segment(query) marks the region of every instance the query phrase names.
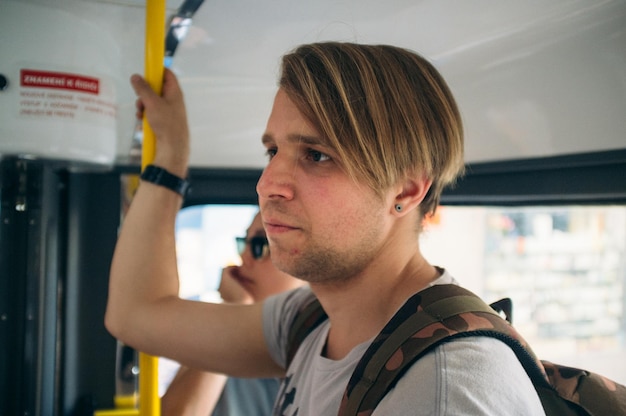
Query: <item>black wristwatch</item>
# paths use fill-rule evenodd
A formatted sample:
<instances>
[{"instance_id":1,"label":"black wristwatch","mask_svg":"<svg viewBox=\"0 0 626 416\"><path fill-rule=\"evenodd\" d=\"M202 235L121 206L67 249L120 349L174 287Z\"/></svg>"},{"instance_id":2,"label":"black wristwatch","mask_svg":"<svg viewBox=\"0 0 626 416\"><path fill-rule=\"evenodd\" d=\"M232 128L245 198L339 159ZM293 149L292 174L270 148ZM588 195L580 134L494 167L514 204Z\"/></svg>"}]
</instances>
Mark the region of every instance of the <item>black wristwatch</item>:
<instances>
[{"instance_id":1,"label":"black wristwatch","mask_svg":"<svg viewBox=\"0 0 626 416\"><path fill-rule=\"evenodd\" d=\"M184 197L188 191L190 186L189 181L169 172L165 169L154 165L147 165L141 174L140 178L145 181L168 188Z\"/></svg>"}]
</instances>

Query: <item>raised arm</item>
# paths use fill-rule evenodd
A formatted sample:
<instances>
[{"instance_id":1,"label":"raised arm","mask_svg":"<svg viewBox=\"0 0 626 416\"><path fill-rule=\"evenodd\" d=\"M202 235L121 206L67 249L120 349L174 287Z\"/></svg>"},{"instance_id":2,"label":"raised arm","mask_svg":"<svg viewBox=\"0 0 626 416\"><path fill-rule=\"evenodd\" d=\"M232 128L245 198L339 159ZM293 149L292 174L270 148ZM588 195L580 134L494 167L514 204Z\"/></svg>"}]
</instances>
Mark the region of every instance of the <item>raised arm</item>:
<instances>
[{"instance_id":1,"label":"raised arm","mask_svg":"<svg viewBox=\"0 0 626 416\"><path fill-rule=\"evenodd\" d=\"M175 220L183 198L167 188L142 181L123 222L111 266L109 293L105 322L107 329L117 338L136 349L153 355L169 357L191 367L234 375L257 376L278 376L282 372L270 358L263 338L261 305L220 305L182 300L178 296L178 277L175 246ZM189 135L182 91L173 73L165 69L162 97L155 94L142 77L135 75L130 79L138 98L138 116L144 111L156 137L156 153L154 164L182 177L186 176L189 151Z\"/></svg>"},{"instance_id":2,"label":"raised arm","mask_svg":"<svg viewBox=\"0 0 626 416\"><path fill-rule=\"evenodd\" d=\"M208 372L181 366L162 398L162 416L209 415L213 413L226 384L227 377L222 374ZM232 273L236 266L229 266L222 270L219 292L224 302L232 304L253 304L253 299L246 291L233 277ZM242 401L251 399L242 397Z\"/></svg>"}]
</instances>

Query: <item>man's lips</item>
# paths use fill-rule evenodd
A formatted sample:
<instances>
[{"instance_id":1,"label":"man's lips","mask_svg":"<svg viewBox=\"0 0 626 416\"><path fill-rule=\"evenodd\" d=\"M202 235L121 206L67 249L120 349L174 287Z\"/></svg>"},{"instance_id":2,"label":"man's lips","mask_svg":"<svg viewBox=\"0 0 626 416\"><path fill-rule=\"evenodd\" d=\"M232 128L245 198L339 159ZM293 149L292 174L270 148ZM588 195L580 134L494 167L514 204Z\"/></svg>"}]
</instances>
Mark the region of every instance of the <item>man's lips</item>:
<instances>
[{"instance_id":1,"label":"man's lips","mask_svg":"<svg viewBox=\"0 0 626 416\"><path fill-rule=\"evenodd\" d=\"M297 229L296 227L292 226L280 221L276 220L269 220L264 222L264 226L266 233L271 234L283 233L286 232Z\"/></svg>"}]
</instances>

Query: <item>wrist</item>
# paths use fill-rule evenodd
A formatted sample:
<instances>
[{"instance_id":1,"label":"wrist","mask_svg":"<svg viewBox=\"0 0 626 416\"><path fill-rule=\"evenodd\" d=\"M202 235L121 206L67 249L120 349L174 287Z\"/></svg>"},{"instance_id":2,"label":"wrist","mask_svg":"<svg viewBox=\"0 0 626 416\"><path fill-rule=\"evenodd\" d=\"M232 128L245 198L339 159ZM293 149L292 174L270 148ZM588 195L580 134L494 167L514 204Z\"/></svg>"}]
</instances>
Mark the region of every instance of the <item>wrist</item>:
<instances>
[{"instance_id":1,"label":"wrist","mask_svg":"<svg viewBox=\"0 0 626 416\"><path fill-rule=\"evenodd\" d=\"M141 180L155 184L166 188L180 195L184 198L190 187L190 183L185 179L159 166L152 164L146 166L140 176Z\"/></svg>"},{"instance_id":2,"label":"wrist","mask_svg":"<svg viewBox=\"0 0 626 416\"><path fill-rule=\"evenodd\" d=\"M160 167L177 176L182 178L186 178L188 173L188 159L182 155L177 155L167 156L163 155L164 152L159 152L155 157L150 164Z\"/></svg>"}]
</instances>

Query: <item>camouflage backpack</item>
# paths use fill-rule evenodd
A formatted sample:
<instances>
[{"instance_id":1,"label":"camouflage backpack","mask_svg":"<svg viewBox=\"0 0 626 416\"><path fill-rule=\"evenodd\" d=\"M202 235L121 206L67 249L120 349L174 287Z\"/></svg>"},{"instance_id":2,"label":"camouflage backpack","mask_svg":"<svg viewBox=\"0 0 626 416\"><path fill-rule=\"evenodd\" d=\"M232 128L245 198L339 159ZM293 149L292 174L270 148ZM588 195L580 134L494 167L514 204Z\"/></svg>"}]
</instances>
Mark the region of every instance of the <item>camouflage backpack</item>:
<instances>
[{"instance_id":1,"label":"camouflage backpack","mask_svg":"<svg viewBox=\"0 0 626 416\"><path fill-rule=\"evenodd\" d=\"M413 295L392 318L372 343L358 363L346 388L339 411L339 416L352 416L370 414L377 405L410 366L426 353L442 343L469 336L487 336L496 338L504 342L512 348L533 383L547 415L626 415L626 387L589 371L567 367L539 360L510 323L511 302L507 299L488 305L473 293L456 285L435 285ZM300 344L313 329L328 318L318 301L314 299L298 313L291 327L289 338L288 363L292 360ZM506 321L498 312L505 312Z\"/></svg>"}]
</instances>

